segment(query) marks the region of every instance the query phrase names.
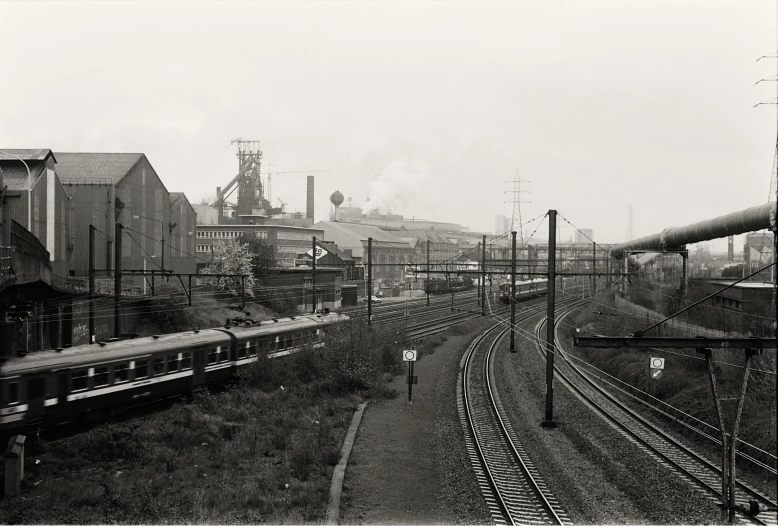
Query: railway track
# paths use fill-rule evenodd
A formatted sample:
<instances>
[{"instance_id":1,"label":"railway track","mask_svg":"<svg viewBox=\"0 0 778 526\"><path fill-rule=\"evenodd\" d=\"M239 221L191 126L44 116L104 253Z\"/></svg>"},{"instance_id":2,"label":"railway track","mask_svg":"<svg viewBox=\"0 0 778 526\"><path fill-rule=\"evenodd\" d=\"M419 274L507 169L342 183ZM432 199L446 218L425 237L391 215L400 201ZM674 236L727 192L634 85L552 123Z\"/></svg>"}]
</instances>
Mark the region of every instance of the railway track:
<instances>
[{"instance_id":1,"label":"railway track","mask_svg":"<svg viewBox=\"0 0 778 526\"><path fill-rule=\"evenodd\" d=\"M559 359L555 365L555 377L567 387L584 403L604 419L623 436L643 450L659 464L668 468L703 491L715 502L720 502L721 470L718 466L704 457L634 411L590 378L588 374L568 359L563 349L557 355ZM739 481L736 484L737 497L736 502L737 507L736 516L739 523L745 523L774 526L778 525L778 504L753 487ZM545 356L545 343L541 333L546 320L541 320L535 327L536 348L541 355ZM759 503L761 512L756 518L746 513L752 500ZM574 306L568 308L560 315L559 321L573 310ZM555 336L555 346L561 349L559 339Z\"/></svg>"},{"instance_id":2,"label":"railway track","mask_svg":"<svg viewBox=\"0 0 778 526\"><path fill-rule=\"evenodd\" d=\"M465 440L478 482L496 524L569 524L569 518L546 486L520 442L507 417L494 386L493 363L492 357L502 338L510 330L497 323L474 340L462 361L457 389L458 409L465 433ZM517 317L517 322L535 315L544 309L545 299L524 303L529 309Z\"/></svg>"}]
</instances>

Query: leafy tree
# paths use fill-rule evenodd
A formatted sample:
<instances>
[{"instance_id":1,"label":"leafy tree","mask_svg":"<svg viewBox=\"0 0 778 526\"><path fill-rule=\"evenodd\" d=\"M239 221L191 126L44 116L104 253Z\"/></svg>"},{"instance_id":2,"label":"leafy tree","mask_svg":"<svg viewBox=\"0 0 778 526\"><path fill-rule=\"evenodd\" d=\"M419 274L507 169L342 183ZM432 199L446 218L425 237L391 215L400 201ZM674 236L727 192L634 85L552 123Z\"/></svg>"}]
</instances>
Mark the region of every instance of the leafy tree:
<instances>
[{"instance_id":1,"label":"leafy tree","mask_svg":"<svg viewBox=\"0 0 778 526\"><path fill-rule=\"evenodd\" d=\"M258 278L273 273L276 267L274 251L274 247L265 241L249 233L245 233L236 240L242 244L247 246L251 256L251 262L253 266L253 274Z\"/></svg>"},{"instance_id":2,"label":"leafy tree","mask_svg":"<svg viewBox=\"0 0 778 526\"><path fill-rule=\"evenodd\" d=\"M212 259L209 265L203 270L202 274L236 274L245 276L244 278L238 277L218 277L204 278L205 283L215 286L220 290L226 290L236 295L241 294L243 284L245 294L254 297L255 277L253 270L252 257L247 244L243 244L235 240L214 242Z\"/></svg>"},{"instance_id":3,"label":"leafy tree","mask_svg":"<svg viewBox=\"0 0 778 526\"><path fill-rule=\"evenodd\" d=\"M745 275L744 272L744 265L740 264L728 266L723 269L722 274L721 273L722 278L741 278Z\"/></svg>"}]
</instances>

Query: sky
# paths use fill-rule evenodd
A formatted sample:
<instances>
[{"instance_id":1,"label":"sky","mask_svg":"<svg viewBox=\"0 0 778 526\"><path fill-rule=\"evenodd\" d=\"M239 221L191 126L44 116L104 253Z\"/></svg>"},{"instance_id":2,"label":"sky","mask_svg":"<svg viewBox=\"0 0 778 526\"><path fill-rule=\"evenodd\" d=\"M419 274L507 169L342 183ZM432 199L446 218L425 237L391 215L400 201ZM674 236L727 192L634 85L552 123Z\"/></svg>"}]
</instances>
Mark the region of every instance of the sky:
<instances>
[{"instance_id":1,"label":"sky","mask_svg":"<svg viewBox=\"0 0 778 526\"><path fill-rule=\"evenodd\" d=\"M563 236L572 235L572 226L593 229L597 242L625 241L629 205L634 206L634 235L640 237L767 202L776 146L778 51L778 7L776 1L607 1L405 2L215 2L0 2L0 65L0 148L49 148L56 152L144 152L169 191L184 191L192 203L215 199L215 187L226 185L238 172L234 138L260 141L266 170L294 172L273 176L273 200L284 199L288 210L305 211L305 174L316 175L315 220L329 217L329 195L337 189L356 204L377 203L405 216L458 223L480 232L493 233L496 214L512 214L512 178L522 178L522 216L525 222L555 208L563 218ZM524 227L527 233L537 228L537 221Z\"/></svg>"}]
</instances>

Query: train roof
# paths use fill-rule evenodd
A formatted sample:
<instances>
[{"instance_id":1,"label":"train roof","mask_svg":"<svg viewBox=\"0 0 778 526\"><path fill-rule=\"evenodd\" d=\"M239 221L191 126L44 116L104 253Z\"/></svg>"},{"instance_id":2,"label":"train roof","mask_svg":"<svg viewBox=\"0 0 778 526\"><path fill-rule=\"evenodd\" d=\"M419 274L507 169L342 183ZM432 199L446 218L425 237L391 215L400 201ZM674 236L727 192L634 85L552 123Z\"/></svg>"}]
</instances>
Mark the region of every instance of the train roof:
<instances>
[{"instance_id":1,"label":"train roof","mask_svg":"<svg viewBox=\"0 0 778 526\"><path fill-rule=\"evenodd\" d=\"M263 321L250 326L207 329L125 340L105 342L91 345L84 345L58 350L50 350L35 352L19 357L12 357L0 362L0 376L14 376L33 373L39 370L52 371L149 356L157 352L172 351L205 344L221 345L230 344L232 332L237 338L290 331L327 324L347 318L341 314L303 316Z\"/></svg>"},{"instance_id":2,"label":"train roof","mask_svg":"<svg viewBox=\"0 0 778 526\"><path fill-rule=\"evenodd\" d=\"M228 330L238 338L251 337L259 337L266 334L271 334L308 328L315 328L322 325L327 325L335 322L347 320L349 318L343 314L331 313L333 314L296 316L295 317L266 320L259 323L230 326Z\"/></svg>"},{"instance_id":3,"label":"train roof","mask_svg":"<svg viewBox=\"0 0 778 526\"><path fill-rule=\"evenodd\" d=\"M537 278L533 279L520 281L516 281L516 286L534 283L547 282L547 278ZM510 281L505 281L500 283L500 286L506 285L510 285Z\"/></svg>"}]
</instances>

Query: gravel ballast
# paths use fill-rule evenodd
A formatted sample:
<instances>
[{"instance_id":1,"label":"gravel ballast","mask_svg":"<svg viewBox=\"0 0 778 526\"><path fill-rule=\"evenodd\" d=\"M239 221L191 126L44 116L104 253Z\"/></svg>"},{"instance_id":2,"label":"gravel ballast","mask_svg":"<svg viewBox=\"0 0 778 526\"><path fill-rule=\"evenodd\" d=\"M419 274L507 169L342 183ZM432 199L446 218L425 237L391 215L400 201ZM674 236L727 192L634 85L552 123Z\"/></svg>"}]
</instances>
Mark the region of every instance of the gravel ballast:
<instances>
[{"instance_id":1,"label":"gravel ballast","mask_svg":"<svg viewBox=\"0 0 778 526\"><path fill-rule=\"evenodd\" d=\"M396 399L372 403L366 408L346 471L339 523L346 524L482 524L493 522L476 481L465 447L462 427L456 408L456 383L461 357L473 336L451 336L431 355L426 356L414 366L419 383L413 387L413 403L408 405L405 375L394 378L394 385L400 394ZM602 420L557 381L555 385L554 416L559 427L552 429L540 427L545 407L545 362L528 339L521 337L517 339L518 352L513 354L501 347L495 366L502 403L511 415L514 428L544 479L575 524L709 524L721 519L717 502L662 466Z\"/></svg>"}]
</instances>

